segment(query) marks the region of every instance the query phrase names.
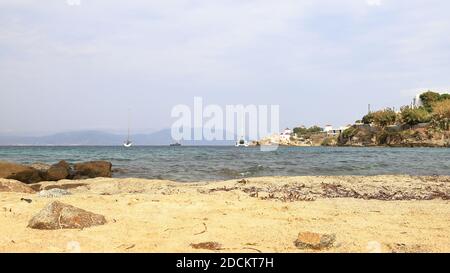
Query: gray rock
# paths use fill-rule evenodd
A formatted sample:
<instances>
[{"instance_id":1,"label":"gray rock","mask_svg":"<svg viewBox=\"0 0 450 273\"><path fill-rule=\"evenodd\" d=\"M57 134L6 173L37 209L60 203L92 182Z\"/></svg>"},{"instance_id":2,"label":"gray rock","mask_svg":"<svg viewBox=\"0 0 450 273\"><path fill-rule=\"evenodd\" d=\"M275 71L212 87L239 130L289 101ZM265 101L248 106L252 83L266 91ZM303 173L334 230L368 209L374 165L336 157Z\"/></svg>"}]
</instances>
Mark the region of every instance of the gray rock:
<instances>
[{"instance_id":1,"label":"gray rock","mask_svg":"<svg viewBox=\"0 0 450 273\"><path fill-rule=\"evenodd\" d=\"M44 190L40 191L38 194L39 197L48 198L56 198L61 197L66 195L70 195L72 194L68 191L63 189L56 188L52 188L54 189Z\"/></svg>"}]
</instances>

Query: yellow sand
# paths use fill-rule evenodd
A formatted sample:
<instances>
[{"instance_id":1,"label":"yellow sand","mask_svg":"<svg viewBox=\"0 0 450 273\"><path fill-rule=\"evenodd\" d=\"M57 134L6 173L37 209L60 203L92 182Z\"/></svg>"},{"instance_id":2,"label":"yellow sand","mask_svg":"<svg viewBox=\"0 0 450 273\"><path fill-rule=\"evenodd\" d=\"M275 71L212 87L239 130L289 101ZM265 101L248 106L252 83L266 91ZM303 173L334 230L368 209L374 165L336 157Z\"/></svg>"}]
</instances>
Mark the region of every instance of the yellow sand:
<instances>
[{"instance_id":1,"label":"yellow sand","mask_svg":"<svg viewBox=\"0 0 450 273\"><path fill-rule=\"evenodd\" d=\"M41 198L34 194L10 193L0 193L0 252L189 252L204 252L209 250L195 250L189 244L213 241L221 244L223 249L215 252L300 252L313 250L298 250L294 244L300 231L336 234L336 244L327 252L450 252L450 208L448 200L437 199L429 201L386 201L345 198L287 202L276 200L262 200L240 190L207 192L208 190L239 185L236 180L223 182L186 184L163 181L132 179L95 179L85 181L64 181L57 184L84 183L89 185L69 190L74 194L58 198ZM105 215L108 221L106 225L79 230L34 230L27 227L29 219L54 199L96 213ZM360 184L393 183L408 185L416 183L420 188L429 182L406 176L379 176L359 178L289 177L254 178L246 187L258 185L276 185L280 183L318 183L324 181L339 181L348 183L358 180ZM28 197L34 201L30 203L19 200Z\"/></svg>"}]
</instances>

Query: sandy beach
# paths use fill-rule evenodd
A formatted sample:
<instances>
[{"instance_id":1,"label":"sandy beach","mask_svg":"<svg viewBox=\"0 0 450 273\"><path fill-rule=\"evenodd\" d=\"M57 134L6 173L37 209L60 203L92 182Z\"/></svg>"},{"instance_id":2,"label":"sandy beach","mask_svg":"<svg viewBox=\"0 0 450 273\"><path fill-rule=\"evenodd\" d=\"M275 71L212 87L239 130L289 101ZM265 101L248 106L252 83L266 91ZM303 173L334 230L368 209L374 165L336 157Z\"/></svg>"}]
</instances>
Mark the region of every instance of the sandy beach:
<instances>
[{"instance_id":1,"label":"sandy beach","mask_svg":"<svg viewBox=\"0 0 450 273\"><path fill-rule=\"evenodd\" d=\"M88 180L49 182L42 182L32 186L36 190L55 188L67 189L71 195L54 198L40 197L35 193L0 192L0 252L228 252L409 252L450 252L450 177L377 176L363 177L268 177L205 183L180 183L158 180L98 178ZM49 203L55 200L105 216L107 224L83 229L38 230L27 227L29 220ZM331 247L320 250L297 248L294 242L301 231L335 235L336 239ZM214 241L219 247L212 250L192 247L196 244ZM22 198L32 200L25 203Z\"/></svg>"}]
</instances>

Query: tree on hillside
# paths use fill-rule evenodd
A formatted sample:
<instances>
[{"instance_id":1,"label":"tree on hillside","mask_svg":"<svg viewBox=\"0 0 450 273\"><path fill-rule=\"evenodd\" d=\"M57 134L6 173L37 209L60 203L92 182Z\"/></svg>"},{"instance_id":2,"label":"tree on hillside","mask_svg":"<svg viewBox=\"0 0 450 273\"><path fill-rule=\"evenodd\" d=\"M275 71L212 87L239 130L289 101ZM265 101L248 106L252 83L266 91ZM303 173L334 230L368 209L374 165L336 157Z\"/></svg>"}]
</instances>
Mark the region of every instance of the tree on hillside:
<instances>
[{"instance_id":1,"label":"tree on hillside","mask_svg":"<svg viewBox=\"0 0 450 273\"><path fill-rule=\"evenodd\" d=\"M309 128L308 131L310 133L318 133L323 132L323 128L322 128L318 126L313 126Z\"/></svg>"},{"instance_id":2,"label":"tree on hillside","mask_svg":"<svg viewBox=\"0 0 450 273\"><path fill-rule=\"evenodd\" d=\"M446 94L441 94L440 97L440 101L449 100L450 100L450 94L444 93Z\"/></svg>"},{"instance_id":3,"label":"tree on hillside","mask_svg":"<svg viewBox=\"0 0 450 273\"><path fill-rule=\"evenodd\" d=\"M313 126L309 128L302 127L298 127L293 129L294 134L298 135L296 136L309 135L318 133L323 132L323 128L317 126Z\"/></svg>"},{"instance_id":4,"label":"tree on hillside","mask_svg":"<svg viewBox=\"0 0 450 273\"><path fill-rule=\"evenodd\" d=\"M421 123L426 123L430 121L431 120L431 116L427 110L423 107L417 108L413 108L409 106L407 106L401 108L401 118L403 122L409 125L415 125Z\"/></svg>"},{"instance_id":5,"label":"tree on hillside","mask_svg":"<svg viewBox=\"0 0 450 273\"><path fill-rule=\"evenodd\" d=\"M450 100L446 99L435 103L433 105L433 110L432 114L433 118L433 122L438 125L441 129L448 130L449 130L450 110Z\"/></svg>"},{"instance_id":6,"label":"tree on hillside","mask_svg":"<svg viewBox=\"0 0 450 273\"><path fill-rule=\"evenodd\" d=\"M362 122L365 124L372 124L374 121L374 117L373 113L369 113L362 118Z\"/></svg>"},{"instance_id":7,"label":"tree on hillside","mask_svg":"<svg viewBox=\"0 0 450 273\"><path fill-rule=\"evenodd\" d=\"M386 108L388 109L378 111L373 113L373 123L374 123L379 126L384 127L395 124L395 123L397 119L397 115L395 111L389 108Z\"/></svg>"},{"instance_id":8,"label":"tree on hillside","mask_svg":"<svg viewBox=\"0 0 450 273\"><path fill-rule=\"evenodd\" d=\"M440 101L441 97L442 96L438 93L432 91L428 91L420 95L420 98L422 102L423 106L428 112L432 112L432 105L437 102Z\"/></svg>"},{"instance_id":9,"label":"tree on hillside","mask_svg":"<svg viewBox=\"0 0 450 273\"><path fill-rule=\"evenodd\" d=\"M303 127L297 127L293 129L294 134L299 135L297 136L305 134L307 132L307 128Z\"/></svg>"}]
</instances>

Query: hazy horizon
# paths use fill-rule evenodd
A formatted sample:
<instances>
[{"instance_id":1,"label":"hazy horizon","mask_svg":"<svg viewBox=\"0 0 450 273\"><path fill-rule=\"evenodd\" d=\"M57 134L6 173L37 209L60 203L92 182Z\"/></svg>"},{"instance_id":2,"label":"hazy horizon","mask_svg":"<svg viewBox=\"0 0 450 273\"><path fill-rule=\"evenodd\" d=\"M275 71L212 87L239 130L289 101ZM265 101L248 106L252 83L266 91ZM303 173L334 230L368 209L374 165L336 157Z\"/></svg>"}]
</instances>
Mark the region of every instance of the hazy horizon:
<instances>
[{"instance_id":1,"label":"hazy horizon","mask_svg":"<svg viewBox=\"0 0 450 273\"><path fill-rule=\"evenodd\" d=\"M72 5L78 0L50 0L45 2L26 0L2 0L0 6L0 134L15 134L42 135L68 131L95 130L121 133L127 129L128 108L131 112L133 132L154 131L172 127L171 108L178 104L193 105L194 96L202 97L205 104L249 104L280 105L280 127L288 127L332 124L338 126L352 123L366 113L368 104L374 109L407 105L417 93L430 89L442 92L450 91L450 35L449 1L366 0L268 1L143 1L79 0L80 5Z\"/></svg>"}]
</instances>

